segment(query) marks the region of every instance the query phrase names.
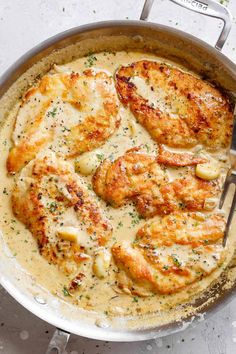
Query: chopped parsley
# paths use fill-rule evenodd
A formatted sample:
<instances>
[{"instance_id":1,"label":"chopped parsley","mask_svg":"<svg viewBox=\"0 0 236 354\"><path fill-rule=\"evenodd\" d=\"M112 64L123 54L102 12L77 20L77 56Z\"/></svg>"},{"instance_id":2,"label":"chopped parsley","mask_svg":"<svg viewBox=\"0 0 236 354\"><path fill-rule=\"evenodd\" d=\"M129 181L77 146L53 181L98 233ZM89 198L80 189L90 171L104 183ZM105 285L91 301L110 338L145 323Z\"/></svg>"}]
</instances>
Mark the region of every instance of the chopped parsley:
<instances>
[{"instance_id":1,"label":"chopped parsley","mask_svg":"<svg viewBox=\"0 0 236 354\"><path fill-rule=\"evenodd\" d=\"M57 203L56 202L52 202L51 204L50 202L49 209L51 213L52 211L52 213L56 211L58 206L57 207Z\"/></svg>"},{"instance_id":2,"label":"chopped parsley","mask_svg":"<svg viewBox=\"0 0 236 354\"><path fill-rule=\"evenodd\" d=\"M177 259L175 255L172 255L172 259L174 264L178 267L181 267L181 262Z\"/></svg>"},{"instance_id":3,"label":"chopped parsley","mask_svg":"<svg viewBox=\"0 0 236 354\"><path fill-rule=\"evenodd\" d=\"M91 183L88 183L87 186L88 190L91 190L89 191L93 190Z\"/></svg>"},{"instance_id":4,"label":"chopped parsley","mask_svg":"<svg viewBox=\"0 0 236 354\"><path fill-rule=\"evenodd\" d=\"M64 126L63 125L62 132L68 131L69 133L71 130Z\"/></svg>"},{"instance_id":5,"label":"chopped parsley","mask_svg":"<svg viewBox=\"0 0 236 354\"><path fill-rule=\"evenodd\" d=\"M71 296L66 286L64 286L62 290L64 296Z\"/></svg>"},{"instance_id":6,"label":"chopped parsley","mask_svg":"<svg viewBox=\"0 0 236 354\"><path fill-rule=\"evenodd\" d=\"M138 213L133 212L129 212L129 216L130 215L132 219L131 221L131 225L134 226L138 224L139 224L139 223L142 218L142 217L137 214Z\"/></svg>"},{"instance_id":7,"label":"chopped parsley","mask_svg":"<svg viewBox=\"0 0 236 354\"><path fill-rule=\"evenodd\" d=\"M122 221L119 221L118 226L117 224L117 229L121 228L122 226L123 228L123 224Z\"/></svg>"},{"instance_id":8,"label":"chopped parsley","mask_svg":"<svg viewBox=\"0 0 236 354\"><path fill-rule=\"evenodd\" d=\"M104 154L100 153L102 154L96 154L96 156L98 160L98 161L102 162L104 159Z\"/></svg>"},{"instance_id":9,"label":"chopped parsley","mask_svg":"<svg viewBox=\"0 0 236 354\"><path fill-rule=\"evenodd\" d=\"M147 144L144 145L147 151L147 153L149 153L151 149L149 145Z\"/></svg>"},{"instance_id":10,"label":"chopped parsley","mask_svg":"<svg viewBox=\"0 0 236 354\"><path fill-rule=\"evenodd\" d=\"M53 109L53 110L48 112L48 115L50 115L54 118L57 112L57 107L56 107L54 108Z\"/></svg>"},{"instance_id":11,"label":"chopped parsley","mask_svg":"<svg viewBox=\"0 0 236 354\"><path fill-rule=\"evenodd\" d=\"M220 4L225 5L229 4L229 0L220 0Z\"/></svg>"},{"instance_id":12,"label":"chopped parsley","mask_svg":"<svg viewBox=\"0 0 236 354\"><path fill-rule=\"evenodd\" d=\"M90 54L89 56L88 54L87 61L84 63L86 67L92 67L97 60L97 58L94 54Z\"/></svg>"}]
</instances>

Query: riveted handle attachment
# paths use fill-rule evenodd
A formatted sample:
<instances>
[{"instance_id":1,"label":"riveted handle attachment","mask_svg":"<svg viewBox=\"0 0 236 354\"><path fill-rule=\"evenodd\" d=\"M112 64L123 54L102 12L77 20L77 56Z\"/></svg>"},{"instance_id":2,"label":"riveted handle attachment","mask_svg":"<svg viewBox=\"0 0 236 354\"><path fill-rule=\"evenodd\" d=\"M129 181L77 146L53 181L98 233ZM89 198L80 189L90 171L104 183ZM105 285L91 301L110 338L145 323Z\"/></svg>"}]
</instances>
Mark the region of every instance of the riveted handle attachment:
<instances>
[{"instance_id":1,"label":"riveted handle attachment","mask_svg":"<svg viewBox=\"0 0 236 354\"><path fill-rule=\"evenodd\" d=\"M215 48L221 51L226 41L232 26L232 17L229 11L226 7L221 4L216 2L213 0L169 0L177 4L190 10L201 14L220 19L224 22L223 27L219 37L216 43ZM144 5L140 19L143 20L147 20L153 4L154 0L146 0Z\"/></svg>"},{"instance_id":2,"label":"riveted handle attachment","mask_svg":"<svg viewBox=\"0 0 236 354\"><path fill-rule=\"evenodd\" d=\"M64 352L70 336L70 333L67 332L60 329L56 329L50 342L48 346L47 350L45 354L63 354Z\"/></svg>"}]
</instances>

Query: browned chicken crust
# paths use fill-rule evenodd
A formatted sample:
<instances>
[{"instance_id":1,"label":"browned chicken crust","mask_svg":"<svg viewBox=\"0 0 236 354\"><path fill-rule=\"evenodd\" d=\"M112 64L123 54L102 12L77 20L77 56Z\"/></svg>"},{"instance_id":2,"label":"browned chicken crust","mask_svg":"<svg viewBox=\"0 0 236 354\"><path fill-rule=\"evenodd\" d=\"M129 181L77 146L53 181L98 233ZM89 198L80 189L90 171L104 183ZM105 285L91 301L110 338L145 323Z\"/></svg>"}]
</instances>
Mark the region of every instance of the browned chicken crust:
<instances>
[{"instance_id":1,"label":"browned chicken crust","mask_svg":"<svg viewBox=\"0 0 236 354\"><path fill-rule=\"evenodd\" d=\"M207 159L203 157L195 155L192 153L181 153L171 152L167 150L164 146L164 145L160 144L159 147L158 155L157 160L158 163L170 166L177 167L181 167L195 165L208 162L207 161Z\"/></svg>"},{"instance_id":2,"label":"browned chicken crust","mask_svg":"<svg viewBox=\"0 0 236 354\"><path fill-rule=\"evenodd\" d=\"M106 160L100 165L93 177L93 186L96 193L106 201L115 207L119 207L126 203L126 202L146 193L146 192L163 184L168 183L168 178L161 166L156 163L156 157L145 154L140 151L142 150L138 148L134 148L129 150L122 156L113 162Z\"/></svg>"},{"instance_id":3,"label":"browned chicken crust","mask_svg":"<svg viewBox=\"0 0 236 354\"><path fill-rule=\"evenodd\" d=\"M125 241L119 244L115 244L112 249L113 256L116 263L119 268L118 281L118 286L127 293L136 294L142 296L149 295L151 292L163 294L169 294L177 292L187 287L191 284L213 272L224 260L225 254L221 245L225 223L224 217L218 214L206 215L198 213L184 213L178 212L171 215L166 216L159 220L153 221L145 225L138 232L135 241L131 244Z\"/></svg>"},{"instance_id":4,"label":"browned chicken crust","mask_svg":"<svg viewBox=\"0 0 236 354\"><path fill-rule=\"evenodd\" d=\"M51 149L67 157L73 157L101 146L114 132L120 123L120 118L118 113L119 103L116 93L112 77L102 71L95 72L91 70L85 70L83 74L75 73L58 73L45 75L39 82L37 86L31 88L24 96L17 114L13 136L14 145L9 154L7 162L7 168L8 172L13 173L17 172L27 163L35 157L37 153L47 145L51 143Z\"/></svg>"},{"instance_id":5,"label":"browned chicken crust","mask_svg":"<svg viewBox=\"0 0 236 354\"><path fill-rule=\"evenodd\" d=\"M116 87L121 101L124 105L129 107L137 119L148 131L154 140L172 147L191 147L200 143L212 148L227 147L230 142L232 130L233 115L232 108L228 99L215 88L208 83L190 74L168 65L152 61L144 60L133 63L128 66L121 66L116 74Z\"/></svg>"},{"instance_id":6,"label":"browned chicken crust","mask_svg":"<svg viewBox=\"0 0 236 354\"><path fill-rule=\"evenodd\" d=\"M161 215L168 214L177 210L192 210L190 211L203 210L207 207L205 204L207 199L217 196L219 192L218 181L205 181L195 176L191 170L186 173L183 177L178 178L172 182L170 182L167 172L164 166L159 164L157 157L142 153L141 148L135 148L130 150L113 162L106 160L100 165L93 177L93 187L98 196L99 196L116 208L121 206L130 201L134 202L140 215L144 217L151 217L158 214ZM179 166L179 155L176 163L176 153L171 156L171 152L168 152L168 164ZM189 154L183 154L183 161L191 165L193 162Z\"/></svg>"},{"instance_id":7,"label":"browned chicken crust","mask_svg":"<svg viewBox=\"0 0 236 354\"><path fill-rule=\"evenodd\" d=\"M81 279L83 275L78 276L78 270L81 263L89 260L91 255L95 249L106 244L112 232L112 228L99 206L87 189L78 175L74 172L69 163L56 158L54 154L52 153L38 158L32 161L22 170L14 188L12 198L12 207L15 215L31 232L38 242L40 253L47 259L49 263L57 264L62 271L71 276L76 276ZM78 230L78 241L72 241L60 238L58 232L64 226L70 226Z\"/></svg>"},{"instance_id":8,"label":"browned chicken crust","mask_svg":"<svg viewBox=\"0 0 236 354\"><path fill-rule=\"evenodd\" d=\"M137 211L144 217L152 217L156 215L163 215L171 213L178 210L182 210L197 211L213 209L215 207L214 203L208 203L208 201L219 196L220 189L217 181L205 181L197 177L196 177L191 171L184 176L166 184L161 185L158 191L161 197L157 196L157 192L153 189L142 195L137 197Z\"/></svg>"}]
</instances>

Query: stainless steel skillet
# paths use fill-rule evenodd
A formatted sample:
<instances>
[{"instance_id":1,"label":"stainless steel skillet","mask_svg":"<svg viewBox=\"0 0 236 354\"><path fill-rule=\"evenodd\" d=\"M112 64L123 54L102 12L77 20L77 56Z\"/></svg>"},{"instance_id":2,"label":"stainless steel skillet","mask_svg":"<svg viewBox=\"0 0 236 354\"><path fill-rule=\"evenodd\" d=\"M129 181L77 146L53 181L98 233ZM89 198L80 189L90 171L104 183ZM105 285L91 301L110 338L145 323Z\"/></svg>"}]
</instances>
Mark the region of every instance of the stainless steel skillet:
<instances>
[{"instance_id":1,"label":"stainless steel skillet","mask_svg":"<svg viewBox=\"0 0 236 354\"><path fill-rule=\"evenodd\" d=\"M233 96L236 91L236 66L220 52L230 30L230 16L226 8L210 0L171 0L192 10L224 20L223 29L215 48L196 38L178 30L168 27L142 21L110 21L78 27L62 33L46 41L27 53L10 68L0 79L0 116L2 122L18 97L39 74L43 74L49 70L53 62L60 64L85 55L90 52L128 50L136 50L153 52L159 56L179 63L192 70L218 85ZM184 307L178 309L178 313L168 314L168 320L164 313L152 314L144 318L117 318L110 322L103 318L98 322L95 314L73 308L42 289L32 277L19 267L7 248L3 236L0 241L0 282L11 295L31 312L48 322L63 330L56 332L49 349L48 353L54 348L58 347L58 353L62 353L70 333L92 338L115 341L132 341L143 340L163 336L185 328L191 323L201 320L207 314L225 304L229 301L235 291L236 285L236 258L232 259L231 263L219 280L199 298L195 299L191 304L192 312L186 312ZM146 1L141 17L142 20L146 20L153 1Z\"/></svg>"}]
</instances>

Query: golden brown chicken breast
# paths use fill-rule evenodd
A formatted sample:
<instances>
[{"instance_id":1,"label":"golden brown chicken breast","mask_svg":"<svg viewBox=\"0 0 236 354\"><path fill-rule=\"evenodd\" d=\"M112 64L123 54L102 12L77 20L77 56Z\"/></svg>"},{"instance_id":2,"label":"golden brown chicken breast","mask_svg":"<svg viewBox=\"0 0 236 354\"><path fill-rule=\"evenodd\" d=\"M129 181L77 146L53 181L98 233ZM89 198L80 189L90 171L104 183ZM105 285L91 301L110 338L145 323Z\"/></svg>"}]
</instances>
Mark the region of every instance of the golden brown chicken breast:
<instances>
[{"instance_id":1,"label":"golden brown chicken breast","mask_svg":"<svg viewBox=\"0 0 236 354\"><path fill-rule=\"evenodd\" d=\"M165 148L163 144L159 144L159 148L157 160L158 163L163 164L169 166L177 167L181 167L195 165L205 163L208 161L205 157L193 154L194 153L185 153L181 152L179 153L170 151Z\"/></svg>"},{"instance_id":2,"label":"golden brown chicken breast","mask_svg":"<svg viewBox=\"0 0 236 354\"><path fill-rule=\"evenodd\" d=\"M12 205L15 216L26 225L37 240L40 252L50 263L57 264L59 268L71 277L78 275L79 266L81 262L91 261L94 251L106 244L112 232L112 228L93 196L88 191L82 180L73 170L70 164L56 157L54 152L37 158L31 161L27 166L23 168L19 177L18 177L12 197Z\"/></svg>"},{"instance_id":3,"label":"golden brown chicken breast","mask_svg":"<svg viewBox=\"0 0 236 354\"><path fill-rule=\"evenodd\" d=\"M191 284L213 272L223 261L225 256L221 243L225 226L225 221L223 216L219 214L215 214L207 215L199 213L184 213L178 212L171 215L166 216L159 220L153 221L145 225L138 232L135 240L132 244L126 241L119 244L115 244L112 249L114 259L119 269L118 278L118 286L126 292L142 296L152 293L169 294L174 293L189 286Z\"/></svg>"},{"instance_id":4,"label":"golden brown chicken breast","mask_svg":"<svg viewBox=\"0 0 236 354\"><path fill-rule=\"evenodd\" d=\"M121 66L116 74L116 87L121 101L124 105L129 107L137 119L148 131L155 141L166 144L172 147L190 147L200 143L213 148L225 147L229 145L231 136L233 117L232 109L227 98L218 90L206 82L180 70L167 65L152 61L144 60L133 63L128 66Z\"/></svg>"},{"instance_id":5,"label":"golden brown chicken breast","mask_svg":"<svg viewBox=\"0 0 236 354\"><path fill-rule=\"evenodd\" d=\"M118 112L119 104L114 85L113 78L105 72L99 71L86 70L82 74L76 73L57 73L45 75L39 82L37 86L31 88L24 96L17 114L13 135L13 147L10 151L7 163L7 168L10 173L18 172L25 164L34 158L39 151L47 146L53 151L67 157L72 157L93 149L105 143L108 138L112 135L120 123L120 118Z\"/></svg>"},{"instance_id":6,"label":"golden brown chicken breast","mask_svg":"<svg viewBox=\"0 0 236 354\"><path fill-rule=\"evenodd\" d=\"M159 186L158 191L154 189L150 190L136 197L136 206L139 214L146 218L152 217L156 215L162 215L171 213L178 210L200 211L213 209L215 206L214 200L219 196L220 188L217 180L207 181L201 179L197 177L190 170L182 177L178 178L172 182Z\"/></svg>"},{"instance_id":7,"label":"golden brown chicken breast","mask_svg":"<svg viewBox=\"0 0 236 354\"><path fill-rule=\"evenodd\" d=\"M134 148L129 150L122 156L113 162L106 159L99 167L93 177L93 184L95 192L106 201L115 207L119 207L126 203L127 201L132 200L138 196L144 194L152 189L159 190L159 186L168 183L168 178L164 170L156 162L156 157L143 153L141 148Z\"/></svg>"},{"instance_id":8,"label":"golden brown chicken breast","mask_svg":"<svg viewBox=\"0 0 236 354\"><path fill-rule=\"evenodd\" d=\"M205 181L195 176L192 170L187 171L182 177L178 178L171 182L169 179L165 166L158 163L158 157L143 153L141 148L135 148L130 150L113 162L106 160L100 165L93 177L93 187L98 196L102 198L114 207L119 207L131 200L135 202L138 212L144 217L151 217L158 214L161 215L170 213L177 210L202 210L206 208L206 200L217 196L219 192L218 180L209 181ZM179 166L179 154L168 152L168 164ZM182 161L188 164L192 165L193 161L190 154L182 154ZM198 163L201 158L199 157Z\"/></svg>"}]
</instances>

